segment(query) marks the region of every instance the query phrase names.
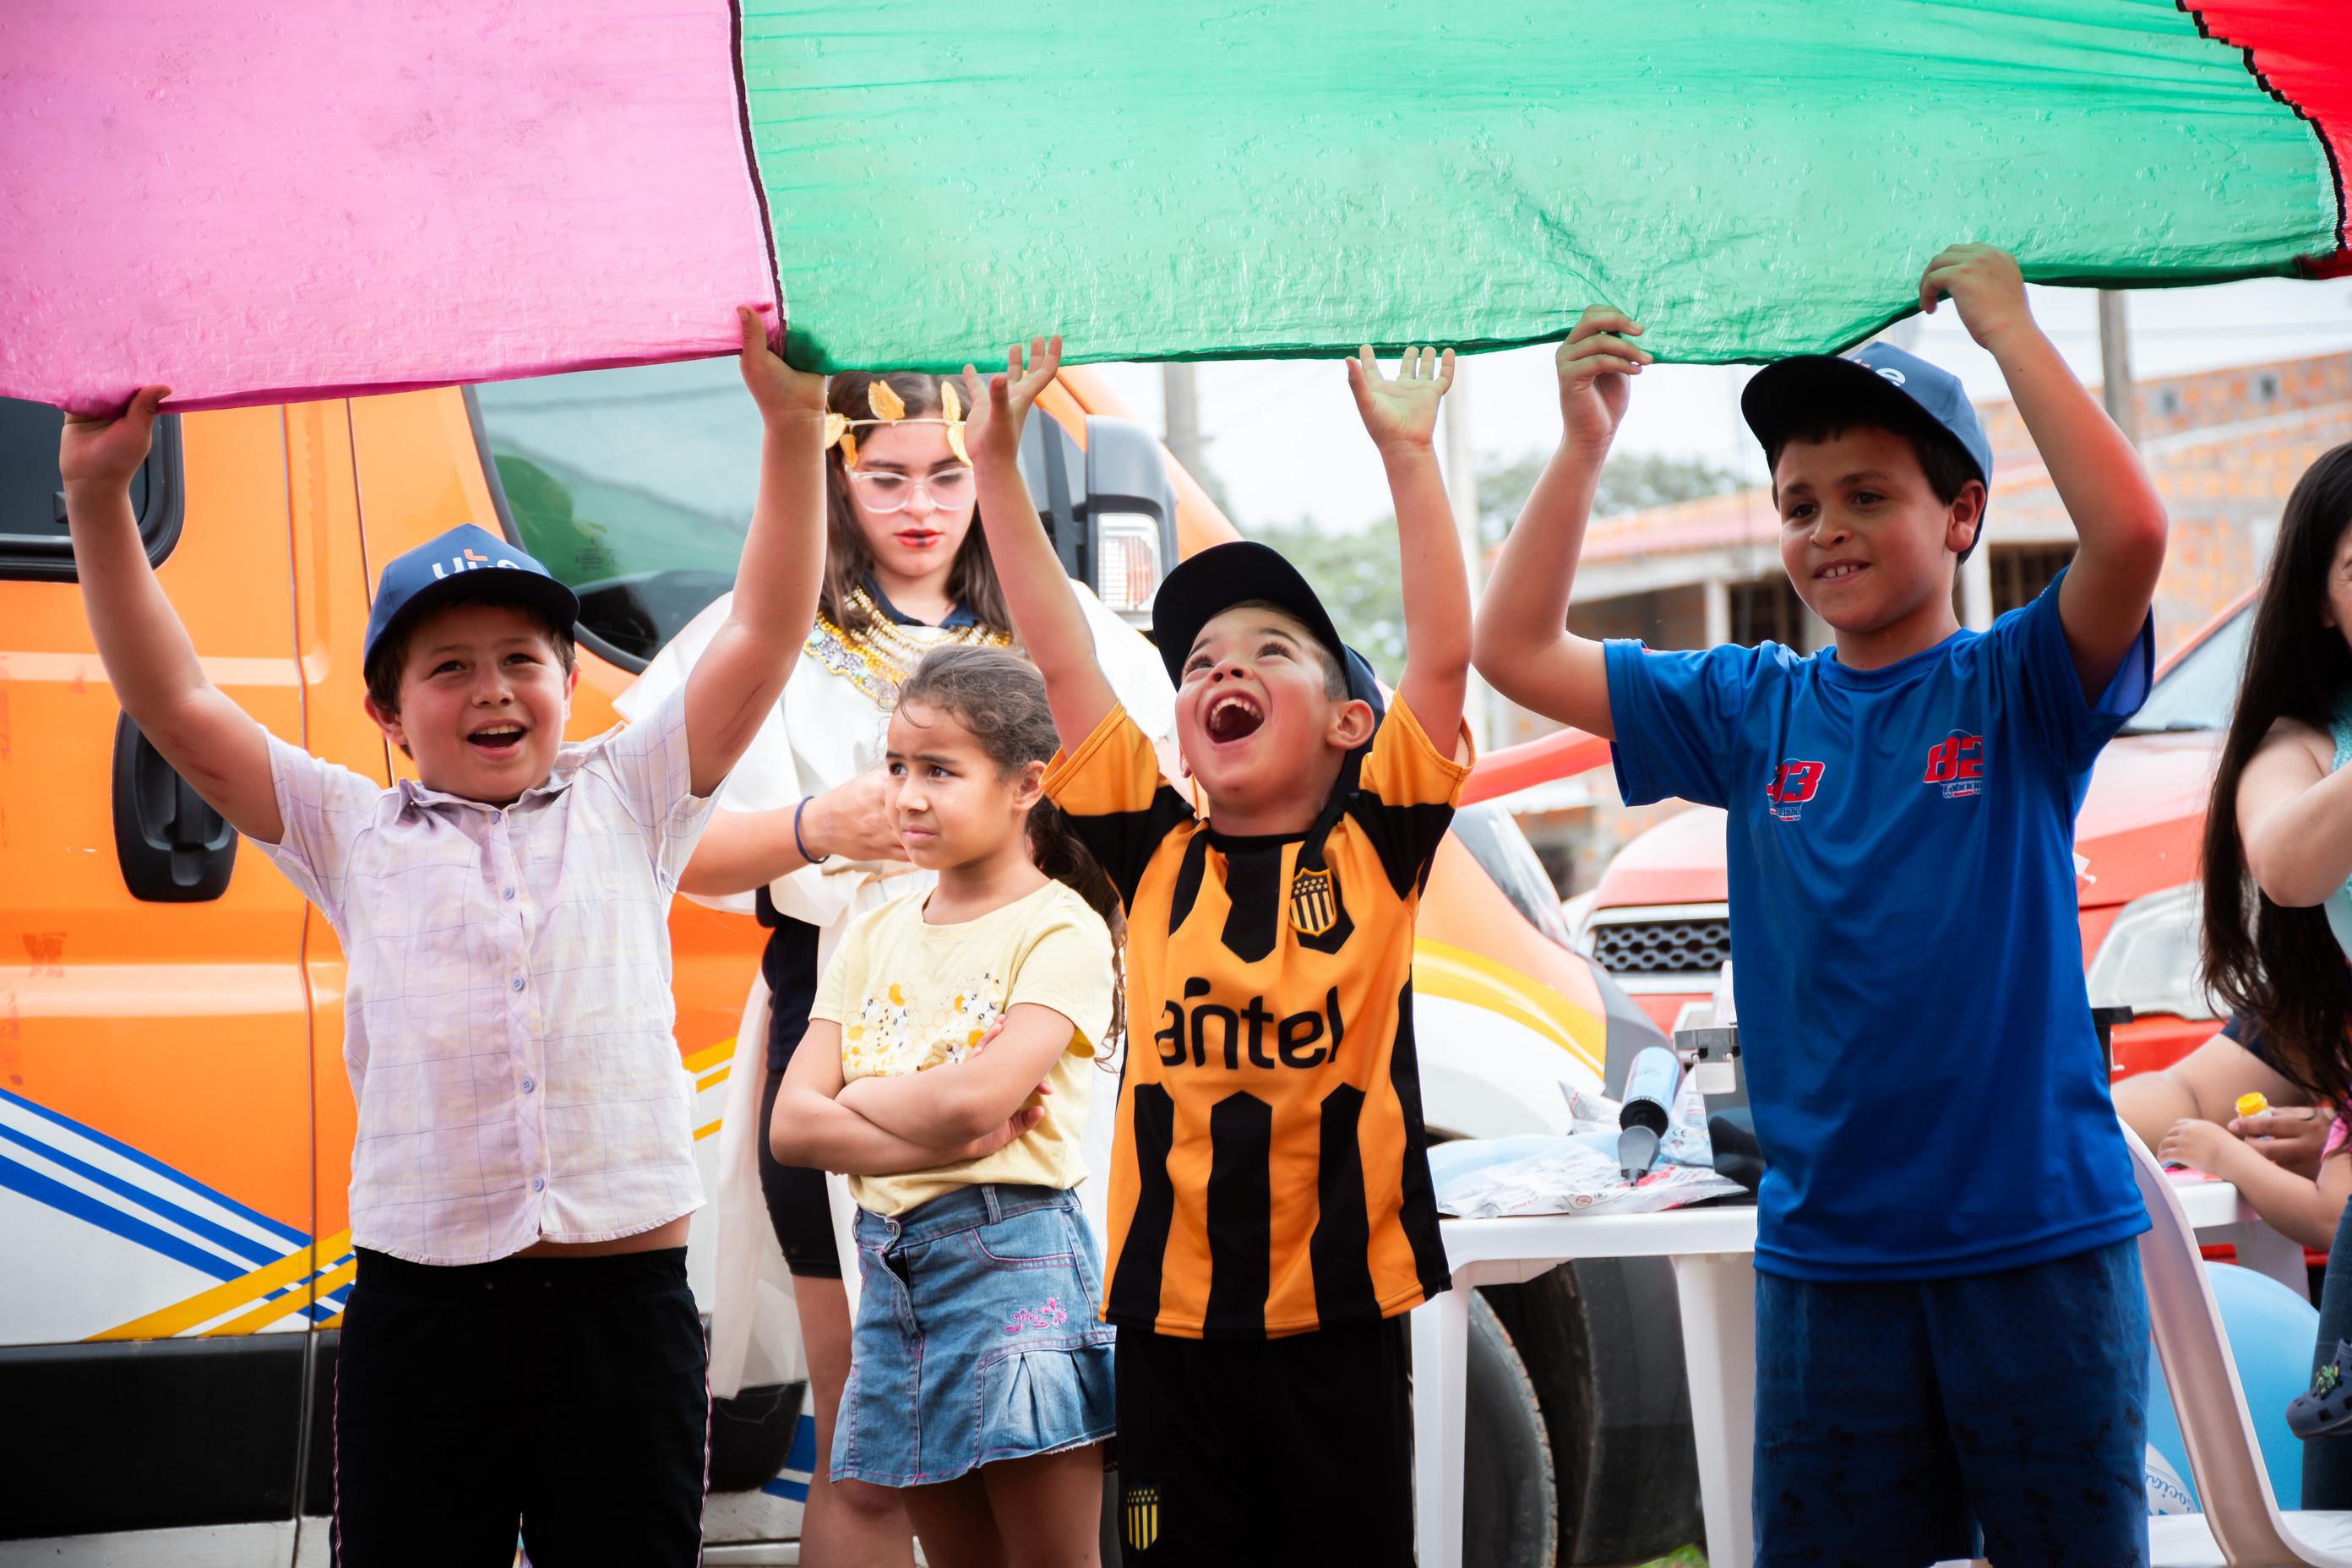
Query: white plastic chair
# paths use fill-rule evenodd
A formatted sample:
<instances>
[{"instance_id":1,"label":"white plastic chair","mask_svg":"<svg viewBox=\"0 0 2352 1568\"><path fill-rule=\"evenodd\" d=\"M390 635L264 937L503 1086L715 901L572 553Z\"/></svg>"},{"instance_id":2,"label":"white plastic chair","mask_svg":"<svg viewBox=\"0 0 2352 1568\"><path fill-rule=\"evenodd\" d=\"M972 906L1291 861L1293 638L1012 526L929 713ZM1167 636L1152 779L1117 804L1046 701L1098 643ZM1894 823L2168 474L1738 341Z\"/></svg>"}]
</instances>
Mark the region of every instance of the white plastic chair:
<instances>
[{"instance_id":1,"label":"white plastic chair","mask_svg":"<svg viewBox=\"0 0 2352 1568\"><path fill-rule=\"evenodd\" d=\"M2152 1563L2159 1568L2352 1568L2352 1512L2281 1511L2276 1503L2193 1229L2161 1165L2127 1127L2123 1130L2153 1227L2140 1238L2140 1256L2157 1349L2180 1426L2202 1514L2153 1517L2149 1521Z\"/></svg>"}]
</instances>

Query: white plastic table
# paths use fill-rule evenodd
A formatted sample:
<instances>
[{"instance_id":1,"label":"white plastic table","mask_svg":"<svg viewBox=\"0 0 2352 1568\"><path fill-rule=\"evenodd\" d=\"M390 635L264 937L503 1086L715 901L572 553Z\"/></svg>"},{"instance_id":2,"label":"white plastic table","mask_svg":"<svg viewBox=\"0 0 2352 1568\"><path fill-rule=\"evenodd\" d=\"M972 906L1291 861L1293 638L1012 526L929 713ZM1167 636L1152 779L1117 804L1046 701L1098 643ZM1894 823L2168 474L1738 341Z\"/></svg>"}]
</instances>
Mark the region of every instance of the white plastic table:
<instances>
[{"instance_id":1,"label":"white plastic table","mask_svg":"<svg viewBox=\"0 0 2352 1568\"><path fill-rule=\"evenodd\" d=\"M1461 1562L1469 1289L1480 1285L1531 1280L1563 1262L1588 1258L1664 1257L1673 1266L1677 1289L1704 1521L1710 1561L1742 1565L1753 1560L1750 1496L1754 1388L1753 1256L1757 1210L1742 1206L1633 1215L1552 1215L1441 1221L1454 1287L1414 1310L1411 1326L1414 1392L1416 1523L1420 1568L1457 1568ZM2178 1177L2184 1210L2201 1236L2237 1245L2241 1259L2308 1297L2302 1248L2266 1226L2225 1181Z\"/></svg>"}]
</instances>

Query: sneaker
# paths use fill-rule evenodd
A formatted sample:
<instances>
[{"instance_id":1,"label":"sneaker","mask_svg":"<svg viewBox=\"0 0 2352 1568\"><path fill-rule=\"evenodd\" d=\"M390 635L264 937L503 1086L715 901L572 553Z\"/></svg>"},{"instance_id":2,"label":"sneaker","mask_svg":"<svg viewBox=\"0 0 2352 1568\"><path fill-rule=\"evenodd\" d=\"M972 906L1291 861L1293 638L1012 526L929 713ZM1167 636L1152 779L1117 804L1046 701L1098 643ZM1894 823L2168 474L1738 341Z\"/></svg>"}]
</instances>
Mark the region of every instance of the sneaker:
<instances>
[{"instance_id":1,"label":"sneaker","mask_svg":"<svg viewBox=\"0 0 2352 1568\"><path fill-rule=\"evenodd\" d=\"M2310 1389L2292 1401L2285 1413L2293 1435L2303 1439L2339 1436L2352 1430L2352 1342L2339 1341L2331 1360L2316 1371Z\"/></svg>"}]
</instances>

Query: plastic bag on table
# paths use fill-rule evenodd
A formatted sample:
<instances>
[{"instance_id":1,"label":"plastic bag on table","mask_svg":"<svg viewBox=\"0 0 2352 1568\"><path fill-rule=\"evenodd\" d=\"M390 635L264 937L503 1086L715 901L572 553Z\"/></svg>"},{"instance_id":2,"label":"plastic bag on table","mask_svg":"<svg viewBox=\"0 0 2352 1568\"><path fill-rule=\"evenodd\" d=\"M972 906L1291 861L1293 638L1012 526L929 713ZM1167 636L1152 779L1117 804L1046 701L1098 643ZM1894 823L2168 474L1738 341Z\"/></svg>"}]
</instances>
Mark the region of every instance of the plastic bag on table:
<instances>
[{"instance_id":1,"label":"plastic bag on table","mask_svg":"<svg viewBox=\"0 0 2352 1568\"><path fill-rule=\"evenodd\" d=\"M1676 1099L1673 1120L1655 1166L1637 1181L1626 1181L1614 1156L1615 1109L1611 1101L1570 1089L1569 1097L1575 1132L1536 1152L1499 1163L1468 1169L1437 1188L1440 1213L1465 1218L1594 1212L1647 1213L1744 1191L1739 1184L1714 1173L1704 1098L1687 1079Z\"/></svg>"}]
</instances>

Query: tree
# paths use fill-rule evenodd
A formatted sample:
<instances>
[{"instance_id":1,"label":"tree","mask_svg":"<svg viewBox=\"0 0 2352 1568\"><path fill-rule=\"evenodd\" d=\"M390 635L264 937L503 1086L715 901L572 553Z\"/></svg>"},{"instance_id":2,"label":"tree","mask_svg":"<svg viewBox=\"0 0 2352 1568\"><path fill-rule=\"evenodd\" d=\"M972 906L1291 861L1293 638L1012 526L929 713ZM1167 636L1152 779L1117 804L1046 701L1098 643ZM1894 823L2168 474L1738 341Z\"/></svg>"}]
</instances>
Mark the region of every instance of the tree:
<instances>
[{"instance_id":1,"label":"tree","mask_svg":"<svg viewBox=\"0 0 2352 1568\"><path fill-rule=\"evenodd\" d=\"M1394 519L1391 516L1344 533L1325 531L1307 520L1244 531L1280 552L1315 585L1343 639L1360 652L1385 679L1394 680L1403 666L1405 644ZM1610 515L1737 489L1738 477L1698 458L1620 453L1603 467L1596 497L1596 515ZM1479 476L1479 538L1490 547L1501 542L1549 457L1538 451Z\"/></svg>"},{"instance_id":2,"label":"tree","mask_svg":"<svg viewBox=\"0 0 2352 1568\"><path fill-rule=\"evenodd\" d=\"M1604 463L1596 489L1593 515L1604 516L1662 506L1739 489L1740 477L1699 457L1639 453L1616 453ZM1480 538L1489 544L1500 544L1549 458L1549 452L1536 451L1480 475L1478 485Z\"/></svg>"}]
</instances>

